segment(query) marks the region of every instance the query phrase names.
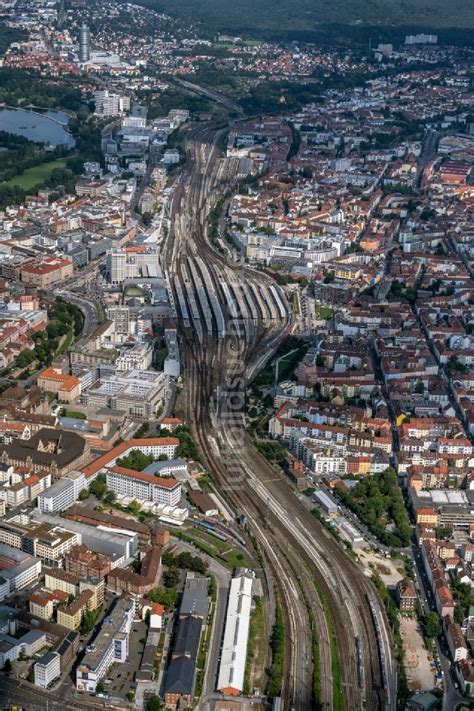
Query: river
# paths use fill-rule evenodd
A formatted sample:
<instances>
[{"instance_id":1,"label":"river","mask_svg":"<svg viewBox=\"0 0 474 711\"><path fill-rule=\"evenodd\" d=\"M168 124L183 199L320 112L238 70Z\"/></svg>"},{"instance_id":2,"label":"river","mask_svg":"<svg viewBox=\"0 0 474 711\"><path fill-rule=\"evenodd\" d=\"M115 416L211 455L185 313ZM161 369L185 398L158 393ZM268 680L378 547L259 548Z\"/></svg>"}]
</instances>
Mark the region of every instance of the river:
<instances>
[{"instance_id":1,"label":"river","mask_svg":"<svg viewBox=\"0 0 474 711\"><path fill-rule=\"evenodd\" d=\"M48 111L41 114L21 109L0 109L0 130L23 136L33 141L48 143L54 145L66 145L72 148L75 143L73 136L64 129L70 119L65 113L57 111Z\"/></svg>"}]
</instances>

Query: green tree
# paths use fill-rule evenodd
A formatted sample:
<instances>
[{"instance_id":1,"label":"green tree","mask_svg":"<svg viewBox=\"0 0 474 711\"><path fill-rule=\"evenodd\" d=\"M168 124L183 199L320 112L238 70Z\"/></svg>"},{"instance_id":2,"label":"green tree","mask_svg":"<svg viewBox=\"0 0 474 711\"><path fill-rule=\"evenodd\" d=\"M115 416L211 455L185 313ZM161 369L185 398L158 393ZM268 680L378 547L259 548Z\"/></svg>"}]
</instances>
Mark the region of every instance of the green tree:
<instances>
[{"instance_id":1,"label":"green tree","mask_svg":"<svg viewBox=\"0 0 474 711\"><path fill-rule=\"evenodd\" d=\"M278 697L280 694L283 680L285 641L285 634L282 609L278 606L276 609L275 622L273 628L271 640L272 658L272 663L270 671L269 680L267 687L267 694L271 697Z\"/></svg>"},{"instance_id":2,"label":"green tree","mask_svg":"<svg viewBox=\"0 0 474 711\"><path fill-rule=\"evenodd\" d=\"M163 575L163 581L166 588L176 588L180 578L180 573L178 567L170 567Z\"/></svg>"},{"instance_id":3,"label":"green tree","mask_svg":"<svg viewBox=\"0 0 474 711\"><path fill-rule=\"evenodd\" d=\"M176 591L173 589L167 589L159 587L151 590L148 594L148 599L153 602L161 604L168 610L171 610L176 604L178 596Z\"/></svg>"},{"instance_id":4,"label":"green tree","mask_svg":"<svg viewBox=\"0 0 474 711\"><path fill-rule=\"evenodd\" d=\"M154 461L154 457L151 455L147 455L143 453L137 449L132 449L127 456L117 459L117 464L118 466L130 469L137 471L142 471Z\"/></svg>"},{"instance_id":5,"label":"green tree","mask_svg":"<svg viewBox=\"0 0 474 711\"><path fill-rule=\"evenodd\" d=\"M97 610L86 610L82 621L80 630L82 635L87 634L92 631L95 625L97 617Z\"/></svg>"},{"instance_id":6,"label":"green tree","mask_svg":"<svg viewBox=\"0 0 474 711\"><path fill-rule=\"evenodd\" d=\"M426 637L431 638L437 637L441 632L441 624L439 616L436 612L430 612L425 616L424 623L424 630Z\"/></svg>"},{"instance_id":7,"label":"green tree","mask_svg":"<svg viewBox=\"0 0 474 711\"><path fill-rule=\"evenodd\" d=\"M84 488L79 494L79 500L83 501L90 497L89 490L86 488Z\"/></svg>"},{"instance_id":8,"label":"green tree","mask_svg":"<svg viewBox=\"0 0 474 711\"><path fill-rule=\"evenodd\" d=\"M171 566L175 564L175 558L171 552L167 551L165 551L162 555L162 564L168 567Z\"/></svg>"},{"instance_id":9,"label":"green tree","mask_svg":"<svg viewBox=\"0 0 474 711\"><path fill-rule=\"evenodd\" d=\"M127 508L126 506L128 512L133 515L138 515L141 510L141 506L138 501L134 500L133 500L128 504Z\"/></svg>"},{"instance_id":10,"label":"green tree","mask_svg":"<svg viewBox=\"0 0 474 711\"><path fill-rule=\"evenodd\" d=\"M117 497L116 493L112 490L107 490L107 491L104 497L104 502L110 505L111 505L115 502Z\"/></svg>"},{"instance_id":11,"label":"green tree","mask_svg":"<svg viewBox=\"0 0 474 711\"><path fill-rule=\"evenodd\" d=\"M107 490L106 481L104 475L98 475L94 481L90 484L89 489L90 493L96 496L99 500L103 498Z\"/></svg>"},{"instance_id":12,"label":"green tree","mask_svg":"<svg viewBox=\"0 0 474 711\"><path fill-rule=\"evenodd\" d=\"M453 531L451 527L445 526L440 526L435 529L436 539L439 540L448 540L452 537Z\"/></svg>"},{"instance_id":13,"label":"green tree","mask_svg":"<svg viewBox=\"0 0 474 711\"><path fill-rule=\"evenodd\" d=\"M162 711L163 707L163 703L159 696L153 693L147 700L145 706L145 711Z\"/></svg>"}]
</instances>

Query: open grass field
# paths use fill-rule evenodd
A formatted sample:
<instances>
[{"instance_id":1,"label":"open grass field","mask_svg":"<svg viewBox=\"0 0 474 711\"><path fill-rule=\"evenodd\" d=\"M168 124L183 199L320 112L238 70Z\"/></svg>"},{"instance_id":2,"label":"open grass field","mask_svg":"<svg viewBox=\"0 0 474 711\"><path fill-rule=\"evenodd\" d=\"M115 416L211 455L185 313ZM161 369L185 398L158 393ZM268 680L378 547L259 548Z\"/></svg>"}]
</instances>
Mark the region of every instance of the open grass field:
<instances>
[{"instance_id":1,"label":"open grass field","mask_svg":"<svg viewBox=\"0 0 474 711\"><path fill-rule=\"evenodd\" d=\"M26 190L32 188L48 179L54 169L64 168L66 164L66 159L59 159L55 161L43 163L26 170L22 175L18 175L5 183L6 185L17 186Z\"/></svg>"},{"instance_id":2,"label":"open grass field","mask_svg":"<svg viewBox=\"0 0 474 711\"><path fill-rule=\"evenodd\" d=\"M316 318L323 320L331 319L334 314L334 310L331 308L324 306L320 305L316 305L315 314L316 312Z\"/></svg>"}]
</instances>

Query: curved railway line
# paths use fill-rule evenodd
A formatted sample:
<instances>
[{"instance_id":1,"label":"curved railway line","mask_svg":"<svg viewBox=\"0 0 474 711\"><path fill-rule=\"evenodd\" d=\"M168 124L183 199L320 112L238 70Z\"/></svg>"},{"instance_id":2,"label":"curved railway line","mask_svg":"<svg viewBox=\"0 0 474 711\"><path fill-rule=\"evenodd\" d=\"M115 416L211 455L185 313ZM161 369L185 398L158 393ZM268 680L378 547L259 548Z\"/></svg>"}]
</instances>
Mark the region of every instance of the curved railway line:
<instances>
[{"instance_id":1,"label":"curved railway line","mask_svg":"<svg viewBox=\"0 0 474 711\"><path fill-rule=\"evenodd\" d=\"M187 131L186 151L188 160L181 185L175 193L171 237L165 246L164 255L169 274L178 274L190 257L203 259L217 294L221 294L221 309L228 318L224 338L217 339L217 324L203 328L205 313L201 314L202 337L196 339L192 329L181 319L186 384L185 415L216 484L236 511L245 515L274 582L284 611L287 636L286 665L282 694L286 703L285 708L305 711L312 708L331 709L335 707L335 694L341 695L344 709L392 709L395 703L395 667L386 617L371 583L338 543L298 500L281 473L262 457L247 434L242 410L245 389L249 375L254 376L270 357L289 328L289 320L282 326L282 318L288 311L283 294L266 275L227 262L226 258L208 240L210 210L219 191L216 183L217 141L223 130L205 127ZM227 284L243 283L245 293L259 295L254 304L262 316L256 324L251 318L237 320L228 303L228 289L221 288L227 274ZM376 601L385 636L387 667L391 669L388 692L384 691L379 656L379 643L367 601L368 593ZM320 689L318 707L312 695L313 658L308 604L316 622L319 646L318 660ZM273 308L281 319L268 319L269 303L263 305L262 285L269 287L274 299ZM334 660L339 657L339 680L335 678ZM361 665L364 681L361 685Z\"/></svg>"}]
</instances>

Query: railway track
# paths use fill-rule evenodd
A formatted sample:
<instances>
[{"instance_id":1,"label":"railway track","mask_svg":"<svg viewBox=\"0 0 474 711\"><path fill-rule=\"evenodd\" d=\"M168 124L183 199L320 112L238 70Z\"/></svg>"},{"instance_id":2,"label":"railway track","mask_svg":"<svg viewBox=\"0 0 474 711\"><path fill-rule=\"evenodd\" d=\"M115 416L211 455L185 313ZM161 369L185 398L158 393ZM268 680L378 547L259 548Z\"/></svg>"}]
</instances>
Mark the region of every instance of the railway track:
<instances>
[{"instance_id":1,"label":"railway track","mask_svg":"<svg viewBox=\"0 0 474 711\"><path fill-rule=\"evenodd\" d=\"M320 692L319 709L333 709L340 695L344 709L393 709L394 699L384 696L375 630L367 603L367 593L374 594L373 586L342 548L297 500L283 476L262 457L246 433L242 411L247 373L254 375L278 345L279 336L274 324L262 320L254 327L241 330L226 327L226 339L219 341L210 333L197 344L189 328L182 333L187 394L184 413L216 484L236 511L245 515L274 580L284 612L289 645L282 693L289 709L304 710L317 707L311 691L313 671L312 642L308 611L308 604L315 618L318 631ZM172 249L165 248L172 272L189 257L200 257L205 262L216 289L220 291L220 282L226 273L245 284L272 284L270 277L228 264L225 257L208 241L208 219L215 195L216 136L211 129L203 130L200 143L195 133L187 145L191 164L186 175L186 188L179 193L175 207ZM364 684L360 684L360 662L363 666ZM339 679L334 678L337 658ZM231 325L236 320L228 313ZM381 620L386 621L381 610Z\"/></svg>"}]
</instances>

